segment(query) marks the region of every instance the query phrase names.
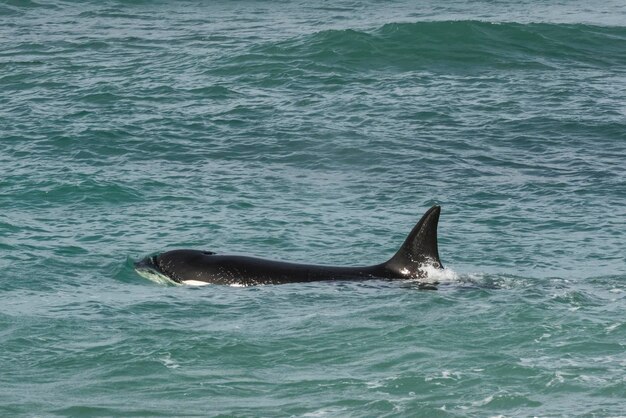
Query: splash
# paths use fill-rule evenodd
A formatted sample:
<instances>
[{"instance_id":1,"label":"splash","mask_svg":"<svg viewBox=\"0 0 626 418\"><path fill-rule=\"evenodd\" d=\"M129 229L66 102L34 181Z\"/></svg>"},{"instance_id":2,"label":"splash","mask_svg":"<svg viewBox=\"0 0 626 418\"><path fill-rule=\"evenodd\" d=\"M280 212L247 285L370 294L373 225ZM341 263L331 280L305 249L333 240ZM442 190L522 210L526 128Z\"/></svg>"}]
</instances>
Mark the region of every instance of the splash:
<instances>
[{"instance_id":1,"label":"splash","mask_svg":"<svg viewBox=\"0 0 626 418\"><path fill-rule=\"evenodd\" d=\"M418 280L422 283L455 283L459 281L459 275L453 270L447 267L445 267L442 269L432 264L424 264L419 268L420 274L419 273L420 279Z\"/></svg>"},{"instance_id":2,"label":"splash","mask_svg":"<svg viewBox=\"0 0 626 418\"><path fill-rule=\"evenodd\" d=\"M140 268L135 270L139 275L155 283L162 285L179 285L181 284L174 281L168 277L154 270L150 269Z\"/></svg>"}]
</instances>

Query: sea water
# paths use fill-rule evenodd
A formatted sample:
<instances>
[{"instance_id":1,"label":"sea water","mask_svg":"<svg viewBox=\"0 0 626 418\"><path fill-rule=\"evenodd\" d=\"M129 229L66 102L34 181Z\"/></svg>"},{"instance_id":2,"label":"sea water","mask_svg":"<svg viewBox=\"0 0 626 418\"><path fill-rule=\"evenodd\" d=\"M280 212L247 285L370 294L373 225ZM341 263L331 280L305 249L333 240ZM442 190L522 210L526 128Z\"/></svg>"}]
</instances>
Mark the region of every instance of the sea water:
<instances>
[{"instance_id":1,"label":"sea water","mask_svg":"<svg viewBox=\"0 0 626 418\"><path fill-rule=\"evenodd\" d=\"M626 410L626 13L623 2L544 1L362 1L86 1L4 0L0 4L0 410L2 416L544 416L621 416ZM380 263L393 255L420 216L433 204L442 205L438 247L446 272L434 277L438 290L425 290L413 281L311 283L253 287L175 286L148 281L134 272L133 261L168 249L191 248L318 264L357 265Z\"/></svg>"}]
</instances>

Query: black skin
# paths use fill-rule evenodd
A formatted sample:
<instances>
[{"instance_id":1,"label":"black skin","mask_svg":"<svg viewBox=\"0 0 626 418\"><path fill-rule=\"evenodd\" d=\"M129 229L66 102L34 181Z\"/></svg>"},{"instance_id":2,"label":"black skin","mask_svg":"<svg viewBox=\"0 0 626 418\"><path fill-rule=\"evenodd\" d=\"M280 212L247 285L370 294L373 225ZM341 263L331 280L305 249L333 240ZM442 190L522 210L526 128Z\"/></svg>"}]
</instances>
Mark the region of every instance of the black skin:
<instances>
[{"instance_id":1,"label":"black skin","mask_svg":"<svg viewBox=\"0 0 626 418\"><path fill-rule=\"evenodd\" d=\"M437 247L437 227L440 211L440 206L432 206L415 226L398 252L387 262L371 266L357 267L342 267L291 263L238 255L219 255L212 252L186 249L169 251L135 263L136 269L150 269L155 270L176 282L195 281L225 285L237 284L246 286L264 284L275 284L332 280L402 279L425 277L421 267L426 263L442 269Z\"/></svg>"}]
</instances>

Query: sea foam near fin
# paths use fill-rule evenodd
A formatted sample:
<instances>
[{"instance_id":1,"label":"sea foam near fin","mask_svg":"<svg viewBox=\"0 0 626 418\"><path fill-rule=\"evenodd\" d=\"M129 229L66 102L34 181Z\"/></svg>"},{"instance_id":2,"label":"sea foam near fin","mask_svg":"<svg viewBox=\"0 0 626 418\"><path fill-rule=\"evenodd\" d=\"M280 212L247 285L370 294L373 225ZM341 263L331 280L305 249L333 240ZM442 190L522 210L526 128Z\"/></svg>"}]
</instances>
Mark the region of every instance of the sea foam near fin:
<instances>
[{"instance_id":1,"label":"sea foam near fin","mask_svg":"<svg viewBox=\"0 0 626 418\"><path fill-rule=\"evenodd\" d=\"M424 264L418 269L423 273L423 277L420 277L418 281L422 283L454 283L459 281L460 277L455 271L447 267L441 268L436 266L432 264Z\"/></svg>"}]
</instances>

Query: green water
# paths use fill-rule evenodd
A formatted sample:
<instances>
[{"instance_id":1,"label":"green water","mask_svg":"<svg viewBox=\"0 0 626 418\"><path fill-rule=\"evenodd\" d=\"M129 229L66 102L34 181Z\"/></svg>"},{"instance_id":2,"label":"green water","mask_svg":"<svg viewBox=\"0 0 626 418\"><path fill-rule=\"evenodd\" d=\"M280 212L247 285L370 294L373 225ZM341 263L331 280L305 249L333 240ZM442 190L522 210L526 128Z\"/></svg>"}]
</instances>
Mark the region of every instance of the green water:
<instances>
[{"instance_id":1,"label":"green water","mask_svg":"<svg viewBox=\"0 0 626 418\"><path fill-rule=\"evenodd\" d=\"M621 2L492 2L263 2L25 1L0 1L0 416L8 416L603 416L621 416L626 409L626 264L624 240L626 222L626 10ZM317 283L242 288L156 285L136 274L132 261L157 252L178 248L194 248L315 264L362 265L388 260L425 210L433 204L442 205L438 251L447 270L438 276L438 290L423 291L415 282Z\"/></svg>"}]
</instances>

